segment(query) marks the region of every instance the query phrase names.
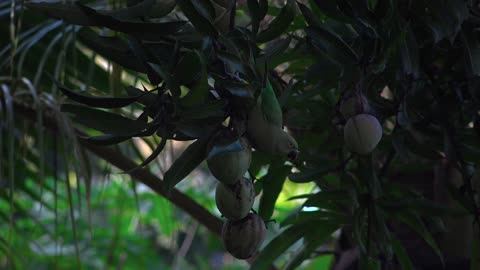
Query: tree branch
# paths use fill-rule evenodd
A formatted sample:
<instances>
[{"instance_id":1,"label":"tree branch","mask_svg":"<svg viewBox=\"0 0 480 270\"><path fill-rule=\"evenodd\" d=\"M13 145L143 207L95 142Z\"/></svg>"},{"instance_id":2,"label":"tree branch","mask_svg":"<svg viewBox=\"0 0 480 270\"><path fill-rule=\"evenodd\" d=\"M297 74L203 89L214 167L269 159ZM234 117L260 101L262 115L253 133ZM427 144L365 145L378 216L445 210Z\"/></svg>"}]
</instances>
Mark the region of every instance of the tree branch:
<instances>
[{"instance_id":1,"label":"tree branch","mask_svg":"<svg viewBox=\"0 0 480 270\"><path fill-rule=\"evenodd\" d=\"M175 205L189 214L201 224L208 228L212 232L217 235L221 235L222 222L219 218L213 215L200 205L188 196L175 189L172 191L170 197L164 192L163 181L146 169L140 169L131 173L130 175L152 189L157 193L170 201ZM123 171L127 171L132 168L138 165L127 158L121 153L109 147L99 146L87 143L81 140L81 144L90 151Z\"/></svg>"},{"instance_id":2,"label":"tree branch","mask_svg":"<svg viewBox=\"0 0 480 270\"><path fill-rule=\"evenodd\" d=\"M186 195L176 189L172 190L171 195L167 196L164 191L163 185L163 181L152 173L147 169L143 168L130 173L131 176L174 204L176 206L183 210L208 229L217 236L221 235L222 222L221 219L213 215L203 207ZM138 165L129 159L122 153L109 147L94 145L80 139L80 144L94 154L115 166L123 171L128 171L132 168ZM26 104L14 102L14 110L28 119L34 120L37 116L37 112ZM43 112L44 125L54 132L58 132L58 127L54 118L49 113ZM76 129L77 135L83 136L86 134Z\"/></svg>"},{"instance_id":3,"label":"tree branch","mask_svg":"<svg viewBox=\"0 0 480 270\"><path fill-rule=\"evenodd\" d=\"M164 191L164 187L163 180L156 176L147 169L143 168L129 173L133 178L144 184L161 196L165 198L184 211L209 230L220 238L223 224L221 219L213 215L202 206L186 195L174 188L169 197ZM132 168L138 165L126 157L119 151L115 150L111 147L100 146L89 143L83 140L79 140L82 146L94 154L120 169L124 171L128 171ZM28 119L34 121L38 113L27 104L14 102L14 110ZM58 132L58 127L53 115L42 111L43 123L46 127L55 132ZM259 254L258 250L256 254L246 261L249 263L253 263ZM82 136L87 135L76 129L77 135ZM277 270L273 263L270 267L271 270Z\"/></svg>"}]
</instances>

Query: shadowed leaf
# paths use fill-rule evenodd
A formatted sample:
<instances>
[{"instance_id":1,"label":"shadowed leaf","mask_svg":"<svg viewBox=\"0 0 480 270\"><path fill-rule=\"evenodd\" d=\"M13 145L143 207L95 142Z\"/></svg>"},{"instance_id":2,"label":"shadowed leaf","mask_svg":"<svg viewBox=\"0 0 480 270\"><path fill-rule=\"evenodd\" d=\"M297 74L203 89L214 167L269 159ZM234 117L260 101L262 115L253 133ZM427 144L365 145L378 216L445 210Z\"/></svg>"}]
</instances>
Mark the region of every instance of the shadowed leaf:
<instances>
[{"instance_id":1,"label":"shadowed leaf","mask_svg":"<svg viewBox=\"0 0 480 270\"><path fill-rule=\"evenodd\" d=\"M282 8L278 16L269 24L268 28L258 34L257 38L257 42L261 42L261 43L269 41L279 36L284 33L289 26L293 20L295 15L295 0L288 0L286 5Z\"/></svg>"},{"instance_id":2,"label":"shadowed leaf","mask_svg":"<svg viewBox=\"0 0 480 270\"><path fill-rule=\"evenodd\" d=\"M172 165L164 175L165 190L167 194L170 194L171 190L181 181L188 175L205 159L207 154L206 149L210 137L206 136L202 138L197 140L187 147L187 149L176 159Z\"/></svg>"},{"instance_id":3,"label":"shadowed leaf","mask_svg":"<svg viewBox=\"0 0 480 270\"><path fill-rule=\"evenodd\" d=\"M62 85L58 82L56 82L58 88L67 96L71 99L75 101L83 104L88 106L102 108L119 108L127 106L138 100L142 96L126 97L120 97L116 98L112 97L99 97L89 96L81 94L69 89Z\"/></svg>"},{"instance_id":4,"label":"shadowed leaf","mask_svg":"<svg viewBox=\"0 0 480 270\"><path fill-rule=\"evenodd\" d=\"M61 110L65 112L73 114L73 118L76 122L86 126L103 132L108 134L123 135L127 136L128 135L139 133L147 128L147 123L124 117L120 115L79 105L67 104L63 104Z\"/></svg>"}]
</instances>

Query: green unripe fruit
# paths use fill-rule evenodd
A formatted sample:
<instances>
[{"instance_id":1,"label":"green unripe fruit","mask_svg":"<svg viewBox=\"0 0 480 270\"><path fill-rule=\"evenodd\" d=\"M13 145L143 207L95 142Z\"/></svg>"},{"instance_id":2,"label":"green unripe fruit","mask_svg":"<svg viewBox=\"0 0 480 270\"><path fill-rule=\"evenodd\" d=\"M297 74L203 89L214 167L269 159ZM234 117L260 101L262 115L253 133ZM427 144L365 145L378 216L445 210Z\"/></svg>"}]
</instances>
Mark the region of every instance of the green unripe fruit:
<instances>
[{"instance_id":1,"label":"green unripe fruit","mask_svg":"<svg viewBox=\"0 0 480 270\"><path fill-rule=\"evenodd\" d=\"M345 119L348 119L356 115L366 113L370 110L368 102L366 98L362 95L356 95L349 98L342 100L341 104L340 105L340 112Z\"/></svg>"},{"instance_id":2,"label":"green unripe fruit","mask_svg":"<svg viewBox=\"0 0 480 270\"><path fill-rule=\"evenodd\" d=\"M245 174L249 167L251 162L251 147L248 142L245 138L241 138L241 142L244 148L243 150L234 152L224 152L216 155L207 160L208 167L213 175L220 181L226 184L233 184Z\"/></svg>"},{"instance_id":3,"label":"green unripe fruit","mask_svg":"<svg viewBox=\"0 0 480 270\"><path fill-rule=\"evenodd\" d=\"M243 218L247 216L251 209L253 205L255 198L255 191L254 187L252 183L248 178L242 178L232 185L227 185L220 182L217 186L215 195L216 203L217 207L223 216L231 220L238 220Z\"/></svg>"},{"instance_id":4,"label":"green unripe fruit","mask_svg":"<svg viewBox=\"0 0 480 270\"><path fill-rule=\"evenodd\" d=\"M347 149L353 152L360 154L367 154L373 151L381 139L382 135L382 128L378 120L374 116L366 114L360 114L350 118L347 122L344 128L344 141Z\"/></svg>"},{"instance_id":5,"label":"green unripe fruit","mask_svg":"<svg viewBox=\"0 0 480 270\"><path fill-rule=\"evenodd\" d=\"M222 230L222 238L225 248L230 254L239 259L246 259L252 256L260 247L264 240L266 233L266 226L262 219L257 214L251 213L243 219L236 221L227 220L224 224Z\"/></svg>"}]
</instances>

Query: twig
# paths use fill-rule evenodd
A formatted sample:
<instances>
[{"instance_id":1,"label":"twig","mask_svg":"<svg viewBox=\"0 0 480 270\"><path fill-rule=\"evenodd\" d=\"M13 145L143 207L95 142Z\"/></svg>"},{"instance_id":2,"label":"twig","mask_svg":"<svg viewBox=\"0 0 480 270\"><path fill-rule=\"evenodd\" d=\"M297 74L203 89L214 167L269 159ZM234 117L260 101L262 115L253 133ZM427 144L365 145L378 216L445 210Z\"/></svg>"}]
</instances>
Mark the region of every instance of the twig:
<instances>
[{"instance_id":1,"label":"twig","mask_svg":"<svg viewBox=\"0 0 480 270\"><path fill-rule=\"evenodd\" d=\"M179 269L178 267L179 261L180 259L185 257L188 251L189 250L197 230L198 224L195 220L189 227L186 233L186 235L182 243L175 256L173 269Z\"/></svg>"}]
</instances>

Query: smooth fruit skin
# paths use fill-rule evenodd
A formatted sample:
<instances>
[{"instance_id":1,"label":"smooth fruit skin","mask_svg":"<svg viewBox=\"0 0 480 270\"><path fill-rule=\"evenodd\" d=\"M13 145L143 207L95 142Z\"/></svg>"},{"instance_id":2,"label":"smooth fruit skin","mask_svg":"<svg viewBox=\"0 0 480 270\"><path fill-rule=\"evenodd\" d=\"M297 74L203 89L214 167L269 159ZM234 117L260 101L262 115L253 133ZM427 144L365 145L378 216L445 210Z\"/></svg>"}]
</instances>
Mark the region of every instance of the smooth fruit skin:
<instances>
[{"instance_id":1,"label":"smooth fruit skin","mask_svg":"<svg viewBox=\"0 0 480 270\"><path fill-rule=\"evenodd\" d=\"M366 113L370 111L370 107L366 98L362 95L355 95L351 97L344 100L342 100L340 107L340 112L345 119L348 119L356 115Z\"/></svg>"},{"instance_id":2,"label":"smooth fruit skin","mask_svg":"<svg viewBox=\"0 0 480 270\"><path fill-rule=\"evenodd\" d=\"M255 197L255 192L254 187L251 181L247 178L242 177L242 178L232 185L227 185L220 182L218 183L215 196L216 202L217 207L223 216L231 220L238 220L243 218L247 216L251 209L254 203Z\"/></svg>"},{"instance_id":3,"label":"smooth fruit skin","mask_svg":"<svg viewBox=\"0 0 480 270\"><path fill-rule=\"evenodd\" d=\"M222 238L225 248L230 254L239 259L246 259L255 254L263 242L266 234L266 226L262 219L257 214L251 213L243 219L236 221L227 220L224 224L222 230Z\"/></svg>"},{"instance_id":4,"label":"smooth fruit skin","mask_svg":"<svg viewBox=\"0 0 480 270\"><path fill-rule=\"evenodd\" d=\"M207 165L211 172L217 179L223 183L228 184L233 184L244 175L250 166L251 160L251 147L246 139L242 137L241 141L245 149L235 152L226 152L218 154L214 156L207 160Z\"/></svg>"},{"instance_id":5,"label":"smooth fruit skin","mask_svg":"<svg viewBox=\"0 0 480 270\"><path fill-rule=\"evenodd\" d=\"M382 128L378 120L374 116L367 114L360 114L350 118L347 122L344 128L344 141L347 148L352 152L364 155L372 152L380 141L382 137Z\"/></svg>"}]
</instances>

